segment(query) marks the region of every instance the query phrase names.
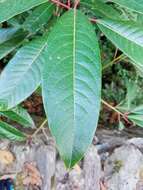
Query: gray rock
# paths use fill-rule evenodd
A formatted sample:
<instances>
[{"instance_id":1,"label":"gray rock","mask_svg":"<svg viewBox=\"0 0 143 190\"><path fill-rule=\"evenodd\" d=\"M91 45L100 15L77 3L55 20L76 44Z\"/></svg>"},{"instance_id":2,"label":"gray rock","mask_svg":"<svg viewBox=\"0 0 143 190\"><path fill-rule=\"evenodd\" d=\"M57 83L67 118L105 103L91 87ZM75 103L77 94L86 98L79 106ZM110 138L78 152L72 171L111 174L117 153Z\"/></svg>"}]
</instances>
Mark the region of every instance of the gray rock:
<instances>
[{"instance_id":1,"label":"gray rock","mask_svg":"<svg viewBox=\"0 0 143 190\"><path fill-rule=\"evenodd\" d=\"M88 151L83 161L83 170L78 166L77 166L69 172L67 174L67 170L66 170L64 165L62 161L57 162L56 173L56 190L100 190L100 186L101 170L101 165L100 158L98 154L95 146L91 146Z\"/></svg>"},{"instance_id":2,"label":"gray rock","mask_svg":"<svg viewBox=\"0 0 143 190\"><path fill-rule=\"evenodd\" d=\"M131 138L133 139L129 139L126 143L127 144L131 144L139 148L142 153L143 153L143 138Z\"/></svg>"},{"instance_id":3,"label":"gray rock","mask_svg":"<svg viewBox=\"0 0 143 190\"><path fill-rule=\"evenodd\" d=\"M14 153L15 159L15 160L12 165L7 166L5 165L1 165L0 168L0 173L4 175L5 174L12 173L16 173L21 171L25 162L35 162L40 172L43 177L43 183L42 190L51 190L51 180L54 175L55 171L56 152L55 147L53 141L49 140L49 141L48 145L44 144L44 143L42 140L35 143L30 146L21 144L12 144L9 150Z\"/></svg>"},{"instance_id":4,"label":"gray rock","mask_svg":"<svg viewBox=\"0 0 143 190\"><path fill-rule=\"evenodd\" d=\"M55 183L55 189L58 190L82 190L84 186L84 182L83 171L79 168L81 167L77 168L79 169L75 168L68 172L67 171L65 167L63 162L62 161L58 161L56 166Z\"/></svg>"},{"instance_id":5,"label":"gray rock","mask_svg":"<svg viewBox=\"0 0 143 190\"><path fill-rule=\"evenodd\" d=\"M85 174L84 190L100 190L100 179L102 174L101 171L101 163L100 158L98 154L95 146L91 146L89 149L89 150L85 156L84 161L84 176Z\"/></svg>"},{"instance_id":6,"label":"gray rock","mask_svg":"<svg viewBox=\"0 0 143 190\"><path fill-rule=\"evenodd\" d=\"M140 182L141 178L140 178L143 167L143 156L139 149L137 148L133 145L129 144L130 145L125 145L119 148L115 149L114 153L109 157L105 163L105 169L104 167L105 173L105 181L108 187L108 190L137 190L137 184Z\"/></svg>"}]
</instances>

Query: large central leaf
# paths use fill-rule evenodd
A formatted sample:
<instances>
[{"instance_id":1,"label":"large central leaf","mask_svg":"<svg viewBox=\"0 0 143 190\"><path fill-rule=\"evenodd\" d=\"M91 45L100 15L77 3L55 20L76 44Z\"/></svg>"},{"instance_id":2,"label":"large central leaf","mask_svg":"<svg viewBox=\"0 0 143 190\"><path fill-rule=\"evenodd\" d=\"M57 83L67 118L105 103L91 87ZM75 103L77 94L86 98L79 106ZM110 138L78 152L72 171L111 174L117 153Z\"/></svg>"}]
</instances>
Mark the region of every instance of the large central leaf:
<instances>
[{"instance_id":1,"label":"large central leaf","mask_svg":"<svg viewBox=\"0 0 143 190\"><path fill-rule=\"evenodd\" d=\"M65 163L68 168L72 167L76 162L80 160L91 142L94 135L98 120L100 105L101 80L100 55L96 35L91 24L89 22L87 18L79 11L71 10L63 15L51 32L48 39L48 45L42 57L47 60L44 68L43 79L43 90L44 104L47 115L50 128L52 133L56 140L57 145L61 155Z\"/></svg>"}]
</instances>

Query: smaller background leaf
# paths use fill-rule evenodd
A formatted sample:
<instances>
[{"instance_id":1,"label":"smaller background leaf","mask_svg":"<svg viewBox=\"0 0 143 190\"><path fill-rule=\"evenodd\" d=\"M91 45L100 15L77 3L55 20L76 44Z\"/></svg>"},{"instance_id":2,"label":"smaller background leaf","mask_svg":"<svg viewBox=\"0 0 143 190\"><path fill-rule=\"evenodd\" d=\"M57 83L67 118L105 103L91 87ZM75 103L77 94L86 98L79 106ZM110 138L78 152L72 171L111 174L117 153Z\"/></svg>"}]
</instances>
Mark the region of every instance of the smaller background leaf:
<instances>
[{"instance_id":1,"label":"smaller background leaf","mask_svg":"<svg viewBox=\"0 0 143 190\"><path fill-rule=\"evenodd\" d=\"M121 122L120 120L119 125L118 127L121 132L125 127L122 121Z\"/></svg>"},{"instance_id":2,"label":"smaller background leaf","mask_svg":"<svg viewBox=\"0 0 143 190\"><path fill-rule=\"evenodd\" d=\"M8 111L6 111L0 112L0 115L2 115L20 124L24 127L29 127L33 128L35 125L33 121L33 120L29 114L26 110L19 106L17 107L12 109Z\"/></svg>"},{"instance_id":3,"label":"smaller background leaf","mask_svg":"<svg viewBox=\"0 0 143 190\"><path fill-rule=\"evenodd\" d=\"M23 31L24 30L18 30L17 32L16 30L14 34L12 30L11 36L9 33L6 39L6 36L4 35L5 40L3 39L2 41L2 35L0 39L1 40L0 47L0 59L1 59L11 52L20 45L25 38L28 33Z\"/></svg>"},{"instance_id":4,"label":"smaller background leaf","mask_svg":"<svg viewBox=\"0 0 143 190\"><path fill-rule=\"evenodd\" d=\"M43 4L34 9L34 11L28 16L26 20L23 24L23 27L33 33L37 32L41 27L42 26L47 23L53 14L53 13L55 6L55 5L49 2L47 2Z\"/></svg>"},{"instance_id":5,"label":"smaller background leaf","mask_svg":"<svg viewBox=\"0 0 143 190\"><path fill-rule=\"evenodd\" d=\"M6 123L2 121L0 121L0 136L4 138L7 138L14 141L22 141L26 140L26 136L21 132L17 129Z\"/></svg>"}]
</instances>

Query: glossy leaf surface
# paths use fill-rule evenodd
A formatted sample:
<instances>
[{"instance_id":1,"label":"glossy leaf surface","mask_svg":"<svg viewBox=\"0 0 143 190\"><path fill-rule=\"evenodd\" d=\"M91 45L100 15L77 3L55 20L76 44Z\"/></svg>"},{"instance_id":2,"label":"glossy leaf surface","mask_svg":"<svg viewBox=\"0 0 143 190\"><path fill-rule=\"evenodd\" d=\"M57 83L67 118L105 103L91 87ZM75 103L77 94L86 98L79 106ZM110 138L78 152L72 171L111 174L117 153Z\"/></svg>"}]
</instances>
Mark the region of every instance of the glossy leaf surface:
<instances>
[{"instance_id":1,"label":"glossy leaf surface","mask_svg":"<svg viewBox=\"0 0 143 190\"><path fill-rule=\"evenodd\" d=\"M34 33L38 31L43 25L47 23L53 14L55 6L53 6L55 5L49 2L48 2L46 3L45 3L41 5L36 8L35 9L27 18L23 25L24 28L29 30L30 32Z\"/></svg>"},{"instance_id":2,"label":"glossy leaf surface","mask_svg":"<svg viewBox=\"0 0 143 190\"><path fill-rule=\"evenodd\" d=\"M131 21L127 21L109 20L105 20L101 19L103 20L98 20L98 25L102 32L122 51L137 64L142 66L143 62L143 27Z\"/></svg>"},{"instance_id":3,"label":"glossy leaf surface","mask_svg":"<svg viewBox=\"0 0 143 190\"><path fill-rule=\"evenodd\" d=\"M28 112L24 109L22 107L18 106L18 107L12 109L8 111L6 111L0 112L0 115L2 115L8 118L8 119L12 119L11 120L16 122L20 124L24 127L29 127L33 128L34 127L34 123L31 117Z\"/></svg>"},{"instance_id":4,"label":"glossy leaf surface","mask_svg":"<svg viewBox=\"0 0 143 190\"><path fill-rule=\"evenodd\" d=\"M41 73L43 66L43 58L41 54L47 44L47 35L43 36L45 37L40 37L28 43L20 49L7 65L2 72L0 76L0 110L3 111L10 109L16 106L24 100L33 93L40 84L41 82Z\"/></svg>"},{"instance_id":5,"label":"glossy leaf surface","mask_svg":"<svg viewBox=\"0 0 143 190\"><path fill-rule=\"evenodd\" d=\"M45 2L47 2L47 0L0 0L0 23L5 21L13 17L14 16L19 14L32 8L41 4Z\"/></svg>"},{"instance_id":6,"label":"glossy leaf surface","mask_svg":"<svg viewBox=\"0 0 143 190\"><path fill-rule=\"evenodd\" d=\"M92 26L87 17L83 15L80 11L70 10L61 17L51 32L48 39L48 45L44 52L43 57L46 61L44 65L43 82L43 90L44 104L50 128L52 133L55 138L60 154L68 168L70 168L76 164L83 156L88 147L92 141L97 125L100 107L101 85L101 70L99 49L96 35Z\"/></svg>"},{"instance_id":7,"label":"glossy leaf surface","mask_svg":"<svg viewBox=\"0 0 143 190\"><path fill-rule=\"evenodd\" d=\"M17 129L10 125L2 121L0 121L0 136L4 138L7 138L14 141L22 141L26 140L26 136L21 132Z\"/></svg>"}]
</instances>

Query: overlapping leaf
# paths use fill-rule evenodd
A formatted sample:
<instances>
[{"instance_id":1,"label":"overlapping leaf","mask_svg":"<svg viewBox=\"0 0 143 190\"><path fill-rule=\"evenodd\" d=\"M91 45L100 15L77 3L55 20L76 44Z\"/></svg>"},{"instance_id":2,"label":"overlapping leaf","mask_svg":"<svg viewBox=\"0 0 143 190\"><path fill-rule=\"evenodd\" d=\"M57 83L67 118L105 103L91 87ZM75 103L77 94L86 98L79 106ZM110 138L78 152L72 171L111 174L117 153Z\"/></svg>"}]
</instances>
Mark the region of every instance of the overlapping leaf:
<instances>
[{"instance_id":1,"label":"overlapping leaf","mask_svg":"<svg viewBox=\"0 0 143 190\"><path fill-rule=\"evenodd\" d=\"M117 17L115 18L120 18L121 16L118 11L114 9L111 5L109 5L104 2L100 0L81 0L80 3L81 7L84 6L82 7L87 7L89 12L89 9L93 14L100 17L100 18L102 17L113 18Z\"/></svg>"},{"instance_id":2,"label":"overlapping leaf","mask_svg":"<svg viewBox=\"0 0 143 190\"><path fill-rule=\"evenodd\" d=\"M28 33L23 31L23 30L13 28L9 28L7 29L0 29L0 59L1 59L11 52L12 51L17 47L19 46L22 41L23 41L27 34Z\"/></svg>"},{"instance_id":3,"label":"overlapping leaf","mask_svg":"<svg viewBox=\"0 0 143 190\"><path fill-rule=\"evenodd\" d=\"M24 28L29 30L29 31L34 33L39 30L41 26L48 22L51 17L53 14L54 8L55 8L54 4L50 3L51 2L47 2L41 5L36 8L35 9L27 18L23 25Z\"/></svg>"},{"instance_id":4,"label":"overlapping leaf","mask_svg":"<svg viewBox=\"0 0 143 190\"><path fill-rule=\"evenodd\" d=\"M12 109L8 111L6 111L0 112L0 115L2 115L12 120L13 121L14 121L20 124L24 127L29 127L33 128L34 127L34 123L31 117L28 112L24 109L22 107L18 106L18 107Z\"/></svg>"},{"instance_id":5,"label":"overlapping leaf","mask_svg":"<svg viewBox=\"0 0 143 190\"><path fill-rule=\"evenodd\" d=\"M92 141L98 120L100 105L101 77L100 55L96 35L92 26L84 15L80 11L72 10L64 14L50 33L48 40L48 45L43 54L43 59L45 59L43 79L43 90L44 104L47 115L50 128L54 137L55 137L59 151L67 167L71 167L82 158L87 148Z\"/></svg>"},{"instance_id":6,"label":"overlapping leaf","mask_svg":"<svg viewBox=\"0 0 143 190\"><path fill-rule=\"evenodd\" d=\"M117 3L117 4L132 10L140 13L143 13L143 0L109 0L115 3Z\"/></svg>"},{"instance_id":7,"label":"overlapping leaf","mask_svg":"<svg viewBox=\"0 0 143 190\"><path fill-rule=\"evenodd\" d=\"M131 21L127 21L109 20L110 19L105 20L101 19L103 20L98 20L98 25L99 27L106 36L122 51L137 64L139 65L143 65L143 27Z\"/></svg>"},{"instance_id":8,"label":"overlapping leaf","mask_svg":"<svg viewBox=\"0 0 143 190\"><path fill-rule=\"evenodd\" d=\"M17 15L32 8L41 4L48 1L49 0L0 0L0 23L5 21L16 15Z\"/></svg>"},{"instance_id":9,"label":"overlapping leaf","mask_svg":"<svg viewBox=\"0 0 143 190\"><path fill-rule=\"evenodd\" d=\"M10 109L16 106L17 105L33 93L40 84L41 82L41 73L43 65L43 61L45 61L41 55L42 52L47 44L47 33L44 37L40 37L30 42L19 50L13 58L7 65L3 71L0 76L0 110L2 111Z\"/></svg>"},{"instance_id":10,"label":"overlapping leaf","mask_svg":"<svg viewBox=\"0 0 143 190\"><path fill-rule=\"evenodd\" d=\"M17 129L6 123L2 121L0 121L0 137L5 138L7 138L14 141L22 141L26 140L26 136L21 132Z\"/></svg>"}]
</instances>

